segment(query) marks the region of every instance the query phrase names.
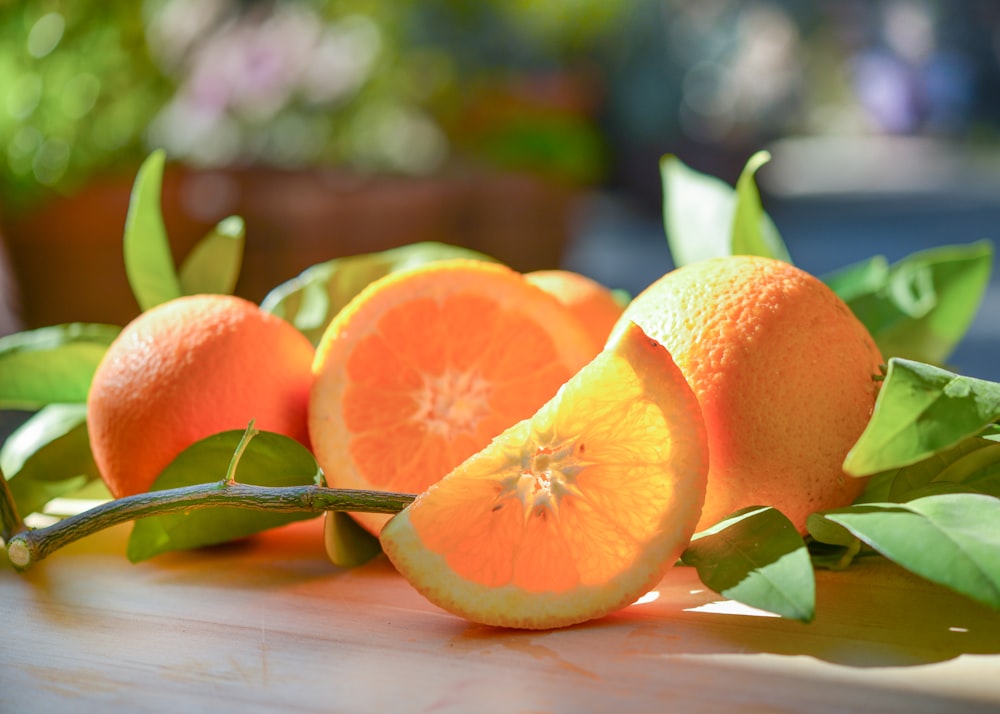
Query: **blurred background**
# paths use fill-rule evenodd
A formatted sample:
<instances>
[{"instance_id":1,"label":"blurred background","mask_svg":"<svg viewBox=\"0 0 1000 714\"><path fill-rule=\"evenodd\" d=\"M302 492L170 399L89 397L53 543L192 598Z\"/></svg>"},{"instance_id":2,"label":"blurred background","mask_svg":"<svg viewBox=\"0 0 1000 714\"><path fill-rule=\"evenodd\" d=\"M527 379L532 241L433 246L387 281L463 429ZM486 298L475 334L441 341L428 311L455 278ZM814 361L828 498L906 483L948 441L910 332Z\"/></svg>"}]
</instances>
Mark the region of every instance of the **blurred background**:
<instances>
[{"instance_id":1,"label":"blurred background","mask_svg":"<svg viewBox=\"0 0 1000 714\"><path fill-rule=\"evenodd\" d=\"M798 265L819 275L880 252L893 261L927 247L993 238L1000 211L1000 3L989 0L569 0L549 4L530 0L34 0L0 0L0 332L71 321L124 323L138 312L124 278L120 243L131 184L141 161L156 147L169 155L163 194L165 219L177 259L220 218L239 213L247 222L247 256L237 292L253 300L315 262L421 240L439 240L483 250L521 270L564 266L634 294L671 267L661 220L660 156L674 153L692 167L733 183L750 154L768 148L774 158L758 175L765 203ZM994 277L985 305L952 362L964 373L1000 381L1000 285Z\"/></svg>"}]
</instances>

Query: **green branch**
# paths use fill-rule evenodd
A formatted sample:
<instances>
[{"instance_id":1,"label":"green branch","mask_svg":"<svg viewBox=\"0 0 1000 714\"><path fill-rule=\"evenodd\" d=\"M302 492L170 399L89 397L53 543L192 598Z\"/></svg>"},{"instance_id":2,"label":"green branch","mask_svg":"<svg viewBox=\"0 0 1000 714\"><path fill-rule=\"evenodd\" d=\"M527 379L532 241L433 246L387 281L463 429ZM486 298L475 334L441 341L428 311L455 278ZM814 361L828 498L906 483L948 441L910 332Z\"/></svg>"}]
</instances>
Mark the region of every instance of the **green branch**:
<instances>
[{"instance_id":1,"label":"green branch","mask_svg":"<svg viewBox=\"0 0 1000 714\"><path fill-rule=\"evenodd\" d=\"M223 481L138 494L106 502L43 528L25 530L4 483L0 500L3 505L3 528L8 556L16 570L25 571L54 551L79 539L121 523L149 516L220 506L282 512L310 512L343 511L396 514L414 500L415 495L360 490L338 489L319 486L268 487L235 483L228 477Z\"/></svg>"}]
</instances>

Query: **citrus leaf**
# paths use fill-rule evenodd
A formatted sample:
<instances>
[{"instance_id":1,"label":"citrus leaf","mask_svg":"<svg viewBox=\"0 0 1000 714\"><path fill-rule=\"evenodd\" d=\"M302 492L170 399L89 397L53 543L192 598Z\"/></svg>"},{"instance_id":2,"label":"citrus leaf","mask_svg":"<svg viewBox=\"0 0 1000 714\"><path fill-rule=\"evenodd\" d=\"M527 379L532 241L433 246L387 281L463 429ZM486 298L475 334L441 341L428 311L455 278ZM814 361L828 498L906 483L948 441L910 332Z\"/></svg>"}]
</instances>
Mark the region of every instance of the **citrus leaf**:
<instances>
[{"instance_id":1,"label":"citrus leaf","mask_svg":"<svg viewBox=\"0 0 1000 714\"><path fill-rule=\"evenodd\" d=\"M975 437L964 440L947 452L949 456L946 464L932 474L931 478L921 483L910 478L907 484L911 490L935 484L961 485L965 487L975 488L977 484L981 484L1000 467L1000 443Z\"/></svg>"},{"instance_id":2,"label":"citrus leaf","mask_svg":"<svg viewBox=\"0 0 1000 714\"><path fill-rule=\"evenodd\" d=\"M86 404L54 404L45 407L33 415L9 436L0 449L0 468L8 480L10 490L19 512L25 514L42 511L46 503L55 498L71 496L93 482L101 479L91 453L86 424Z\"/></svg>"},{"instance_id":3,"label":"citrus leaf","mask_svg":"<svg viewBox=\"0 0 1000 714\"><path fill-rule=\"evenodd\" d=\"M241 271L245 242L245 225L243 219L237 216L231 216L221 221L200 241L194 247L181 265L179 277L181 290L185 295L208 294L233 294Z\"/></svg>"},{"instance_id":4,"label":"citrus leaf","mask_svg":"<svg viewBox=\"0 0 1000 714\"><path fill-rule=\"evenodd\" d=\"M814 574L806 544L787 517L771 507L753 507L741 510L712 527L695 535L682 557L682 562L695 567L703 584L730 599L789 618L804 621L811 621L815 613L815 585Z\"/></svg>"},{"instance_id":5,"label":"citrus leaf","mask_svg":"<svg viewBox=\"0 0 1000 714\"><path fill-rule=\"evenodd\" d=\"M887 502L899 503L934 494L959 492L980 493L1000 497L1000 444L981 435L969 437L946 449L941 450L916 463L876 474L870 478L862 495L855 499L854 505Z\"/></svg>"},{"instance_id":6,"label":"citrus leaf","mask_svg":"<svg viewBox=\"0 0 1000 714\"><path fill-rule=\"evenodd\" d=\"M842 526L884 556L923 578L950 588L968 597L996 609L1000 609L1000 528L1000 499L982 494L959 493L924 497L902 504L866 504L823 512L820 516Z\"/></svg>"},{"instance_id":7,"label":"citrus leaf","mask_svg":"<svg viewBox=\"0 0 1000 714\"><path fill-rule=\"evenodd\" d=\"M127 556L134 563L168 551L189 549L230 541L295 521L317 517L315 512L283 512L263 511L233 507L213 507L146 518L136 522L127 545ZM279 434L261 431L251 439L240 461L236 479L242 483L269 486L313 485L320 481L319 469L310 451L295 440ZM224 479L235 451L244 435L244 431L227 431L206 438L185 449L158 477L151 490L158 490L207 483Z\"/></svg>"},{"instance_id":8,"label":"citrus leaf","mask_svg":"<svg viewBox=\"0 0 1000 714\"><path fill-rule=\"evenodd\" d=\"M755 178L756 172L771 159L770 154L765 151L760 151L751 156L738 179L736 186L736 205L731 232L731 253L735 255L752 255L768 257L791 262L791 258L776 226L763 209Z\"/></svg>"},{"instance_id":9,"label":"citrus leaf","mask_svg":"<svg viewBox=\"0 0 1000 714\"><path fill-rule=\"evenodd\" d=\"M860 262L848 265L829 275L823 277L824 282L843 300L848 303L864 296L874 294L884 289L889 280L889 263L885 256L877 255Z\"/></svg>"},{"instance_id":10,"label":"citrus leaf","mask_svg":"<svg viewBox=\"0 0 1000 714\"><path fill-rule=\"evenodd\" d=\"M888 370L869 423L845 459L844 468L846 472L858 476L873 474L915 463L939 451L953 446L966 437L976 435L1000 416L1000 384L955 374L946 370L918 362L895 358L889 361Z\"/></svg>"},{"instance_id":11,"label":"citrus leaf","mask_svg":"<svg viewBox=\"0 0 1000 714\"><path fill-rule=\"evenodd\" d=\"M660 166L663 194L663 221L669 248L674 264L679 267L713 257L730 254L731 233L736 203L735 191L723 180L702 173L688 167L675 156L667 155L660 160Z\"/></svg>"},{"instance_id":12,"label":"citrus leaf","mask_svg":"<svg viewBox=\"0 0 1000 714\"><path fill-rule=\"evenodd\" d=\"M743 254L763 255L789 261L788 254L775 226L761 207L753 174L770 158L766 152L759 152L749 160L735 188L720 179L694 170L682 163L675 155L661 157L660 168L663 191L663 221L669 247L674 264L680 266L713 257Z\"/></svg>"},{"instance_id":13,"label":"citrus leaf","mask_svg":"<svg viewBox=\"0 0 1000 714\"><path fill-rule=\"evenodd\" d=\"M327 554L332 563L338 566L348 568L360 566L382 553L379 540L362 527L347 513L335 511L325 513L324 532L324 541Z\"/></svg>"},{"instance_id":14,"label":"citrus leaf","mask_svg":"<svg viewBox=\"0 0 1000 714\"><path fill-rule=\"evenodd\" d=\"M819 517L815 514L810 514L807 519L807 530L813 541L810 545L810 555L813 566L834 570L842 570L848 567L861 550L861 541L844 527L831 521Z\"/></svg>"},{"instance_id":15,"label":"citrus leaf","mask_svg":"<svg viewBox=\"0 0 1000 714\"><path fill-rule=\"evenodd\" d=\"M1000 442L1000 425L993 423L984 428L984 430L978 435L982 438Z\"/></svg>"},{"instance_id":16,"label":"citrus leaf","mask_svg":"<svg viewBox=\"0 0 1000 714\"><path fill-rule=\"evenodd\" d=\"M298 276L276 287L262 301L261 308L291 322L316 345L319 341L326 327L341 308L371 282L392 272L440 260L462 258L497 262L493 258L469 249L436 242L420 242L382 251L338 258L312 266Z\"/></svg>"},{"instance_id":17,"label":"citrus leaf","mask_svg":"<svg viewBox=\"0 0 1000 714\"><path fill-rule=\"evenodd\" d=\"M160 203L165 154L161 149L150 154L140 167L134 182L125 223L123 249L126 273L130 287L140 307L144 311L166 301L179 297L182 293L166 232Z\"/></svg>"},{"instance_id":18,"label":"citrus leaf","mask_svg":"<svg viewBox=\"0 0 1000 714\"><path fill-rule=\"evenodd\" d=\"M88 323L71 323L24 331L0 337L0 408L34 410L50 403L85 403L93 375L108 347L120 331L118 326Z\"/></svg>"},{"instance_id":19,"label":"citrus leaf","mask_svg":"<svg viewBox=\"0 0 1000 714\"><path fill-rule=\"evenodd\" d=\"M826 282L840 295L871 333L885 357L899 357L935 364L943 364L966 333L980 306L992 271L993 247L991 241L980 241L966 246L945 246L915 253L888 267L878 258L848 267L826 278Z\"/></svg>"}]
</instances>

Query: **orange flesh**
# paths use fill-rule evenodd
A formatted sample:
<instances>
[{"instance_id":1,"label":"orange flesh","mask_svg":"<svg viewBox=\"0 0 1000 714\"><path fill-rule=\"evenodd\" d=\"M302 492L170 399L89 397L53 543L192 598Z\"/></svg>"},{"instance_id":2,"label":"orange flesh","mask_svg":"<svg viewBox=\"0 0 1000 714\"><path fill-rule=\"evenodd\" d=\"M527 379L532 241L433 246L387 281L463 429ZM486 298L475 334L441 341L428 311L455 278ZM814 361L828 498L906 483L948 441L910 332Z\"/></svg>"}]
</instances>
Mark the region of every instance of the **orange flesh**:
<instances>
[{"instance_id":1,"label":"orange flesh","mask_svg":"<svg viewBox=\"0 0 1000 714\"><path fill-rule=\"evenodd\" d=\"M512 448L493 463L481 460L465 474L482 472L485 477L447 479L437 484L435 509L410 508L411 523L427 549L444 555L449 566L458 576L488 587L511 585L528 592L564 593L578 587L608 583L639 557L660 525L660 517L674 498L669 479L663 477L663 463L670 463L670 426L661 410L646 402L633 402L625 415L603 403L600 396L582 392L564 397L576 407L555 414L550 427L532 430L526 421L504 436ZM616 382L628 391L622 380L636 379L623 371ZM559 433L580 435L561 440Z\"/></svg>"},{"instance_id":2,"label":"orange flesh","mask_svg":"<svg viewBox=\"0 0 1000 714\"><path fill-rule=\"evenodd\" d=\"M354 463L373 487L390 490L421 491L488 443L491 438L536 408L572 373L557 360L558 352L549 334L540 325L525 321L523 316L503 309L497 302L471 293L455 293L439 299L423 297L389 308L379 319L373 332L359 340L347 361L347 377L343 400L343 420L352 436L349 449Z\"/></svg>"}]
</instances>

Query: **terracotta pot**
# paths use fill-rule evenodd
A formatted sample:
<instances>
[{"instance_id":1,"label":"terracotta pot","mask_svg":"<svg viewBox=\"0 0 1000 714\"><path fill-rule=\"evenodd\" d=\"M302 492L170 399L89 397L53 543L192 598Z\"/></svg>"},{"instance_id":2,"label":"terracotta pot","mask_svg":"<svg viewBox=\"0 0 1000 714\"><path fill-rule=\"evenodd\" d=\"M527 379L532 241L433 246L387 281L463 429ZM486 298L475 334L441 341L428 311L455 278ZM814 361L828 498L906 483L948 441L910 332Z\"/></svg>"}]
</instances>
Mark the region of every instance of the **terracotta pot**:
<instances>
[{"instance_id":1,"label":"terracotta pot","mask_svg":"<svg viewBox=\"0 0 1000 714\"><path fill-rule=\"evenodd\" d=\"M257 302L275 286L314 264L336 257L379 250L418 241L436 240L481 250L522 271L558 266L566 243L574 191L529 175L457 172L431 178L363 177L336 171L282 171L262 169L204 172L173 166L164 173L162 208L175 259L179 262L212 225L228 215L241 215L247 223L247 248L236 293ZM76 321L124 324L139 312L125 277L121 244L133 176L95 181L73 196L53 198L29 213L5 218L3 229L15 276L20 286L23 322L27 328Z\"/></svg>"}]
</instances>

